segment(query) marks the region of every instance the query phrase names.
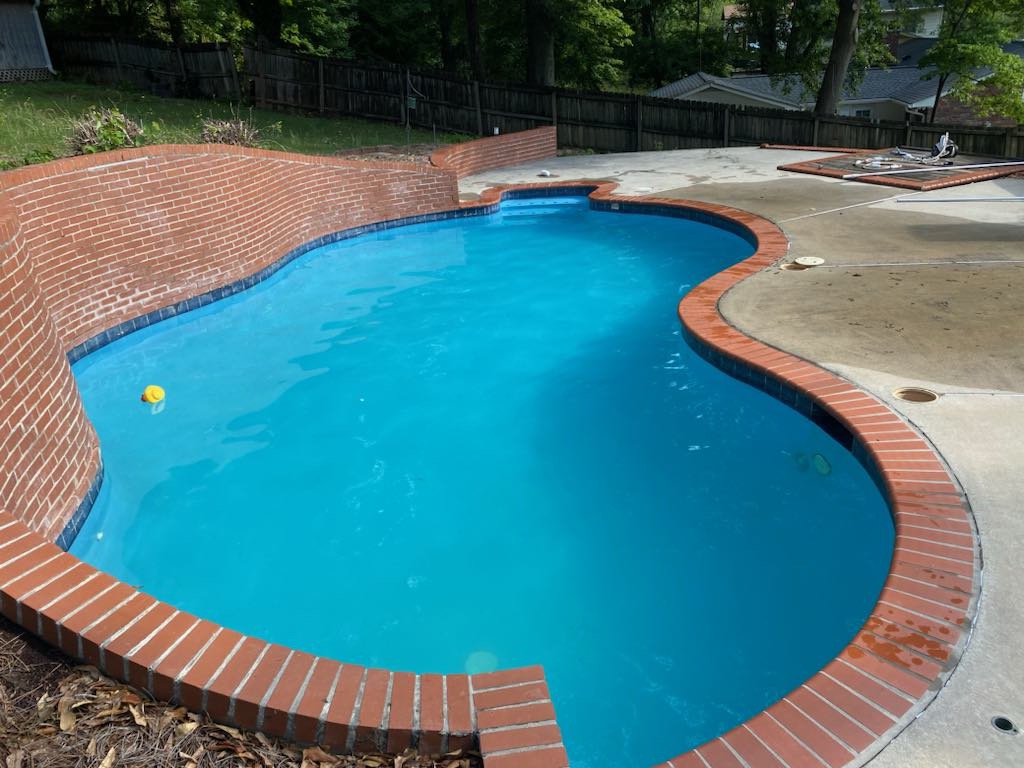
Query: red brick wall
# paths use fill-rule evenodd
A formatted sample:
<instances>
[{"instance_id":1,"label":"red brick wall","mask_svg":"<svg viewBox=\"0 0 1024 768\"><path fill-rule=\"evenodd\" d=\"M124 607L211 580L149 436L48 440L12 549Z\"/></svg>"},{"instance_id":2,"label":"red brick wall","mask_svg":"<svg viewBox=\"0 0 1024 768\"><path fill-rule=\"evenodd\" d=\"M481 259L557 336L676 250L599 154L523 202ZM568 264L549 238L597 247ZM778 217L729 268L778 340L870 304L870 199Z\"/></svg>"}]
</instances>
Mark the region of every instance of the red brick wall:
<instances>
[{"instance_id":1,"label":"red brick wall","mask_svg":"<svg viewBox=\"0 0 1024 768\"><path fill-rule=\"evenodd\" d=\"M427 167L393 163L367 163L222 147L160 146L103 155L102 159L77 158L43 166L46 175L19 171L7 185L20 218L26 244L64 346L68 348L117 323L251 274L296 246L327 233L366 223L456 207L457 191L453 174Z\"/></svg>"},{"instance_id":2,"label":"red brick wall","mask_svg":"<svg viewBox=\"0 0 1024 768\"><path fill-rule=\"evenodd\" d=\"M37 279L37 274L10 196L0 189L0 508L52 539L86 492L98 465L97 438L83 411L77 389Z\"/></svg>"},{"instance_id":3,"label":"red brick wall","mask_svg":"<svg viewBox=\"0 0 1024 768\"><path fill-rule=\"evenodd\" d=\"M553 125L531 130L485 138L453 145L436 150L431 157L431 163L437 167L453 171L460 178L490 169L554 157L557 151L557 131Z\"/></svg>"},{"instance_id":4,"label":"red brick wall","mask_svg":"<svg viewBox=\"0 0 1024 768\"><path fill-rule=\"evenodd\" d=\"M334 231L371 222L453 208L457 205L457 187L453 173L428 167L393 163L360 163L238 148L158 146L59 161L0 174L0 507L52 541L85 494L98 466L97 438L83 411L64 351L115 324L249 275L302 243Z\"/></svg>"},{"instance_id":5,"label":"red brick wall","mask_svg":"<svg viewBox=\"0 0 1024 768\"><path fill-rule=\"evenodd\" d=\"M1005 128L1011 128L1016 126L1017 122L1011 118L999 115L981 115L971 106L952 96L944 96L940 99L936 115L936 122L944 124L971 126Z\"/></svg>"}]
</instances>

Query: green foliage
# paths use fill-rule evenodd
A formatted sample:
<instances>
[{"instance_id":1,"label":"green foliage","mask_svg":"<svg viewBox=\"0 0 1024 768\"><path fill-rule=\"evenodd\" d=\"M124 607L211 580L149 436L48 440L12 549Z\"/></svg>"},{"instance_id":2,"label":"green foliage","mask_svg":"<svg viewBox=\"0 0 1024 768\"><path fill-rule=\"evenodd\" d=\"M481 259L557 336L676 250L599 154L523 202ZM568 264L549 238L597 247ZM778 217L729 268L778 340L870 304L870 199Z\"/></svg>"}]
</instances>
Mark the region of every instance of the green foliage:
<instances>
[{"instance_id":1,"label":"green foliage","mask_svg":"<svg viewBox=\"0 0 1024 768\"><path fill-rule=\"evenodd\" d=\"M1002 115L1013 119L1020 123L1024 123L1024 59L1017 55L1003 51L998 45L985 45L972 52L981 61L985 62L991 70L990 74L980 81L966 76L958 80L953 92L959 99L972 106L980 116Z\"/></svg>"},{"instance_id":2,"label":"green foliage","mask_svg":"<svg viewBox=\"0 0 1024 768\"><path fill-rule=\"evenodd\" d=\"M1021 93L1024 86L1024 63L1018 56L1002 51L1002 45L1024 32L1024 0L955 0L946 4L938 40L921 60L920 66L934 68L924 77L937 79L937 94L941 94L944 85L954 75L957 79L955 95L979 109L984 114L1001 114L1024 120L1024 104Z\"/></svg>"},{"instance_id":3,"label":"green foliage","mask_svg":"<svg viewBox=\"0 0 1024 768\"><path fill-rule=\"evenodd\" d=\"M556 30L556 76L560 82L587 88L596 88L616 85L624 81L623 62L615 52L630 44L633 32L615 3L604 0L565 0L558 3L559 24Z\"/></svg>"},{"instance_id":4,"label":"green foliage","mask_svg":"<svg viewBox=\"0 0 1024 768\"><path fill-rule=\"evenodd\" d=\"M824 70L829 58L832 39L838 19L838 3L834 0L748 0L743 5L747 13L748 35L758 44L760 65L763 71L778 78L784 87L799 89L804 100L812 100L820 87ZM846 85L852 88L859 84L866 68L890 64L893 60L885 41L887 31L878 0L863 0L859 16L857 43L846 77Z\"/></svg>"},{"instance_id":5,"label":"green foliage","mask_svg":"<svg viewBox=\"0 0 1024 768\"><path fill-rule=\"evenodd\" d=\"M90 107L83 116L73 121L69 145L73 154L88 154L136 146L141 142L143 130L139 124L124 115L116 107L102 108Z\"/></svg>"},{"instance_id":6,"label":"green foliage","mask_svg":"<svg viewBox=\"0 0 1024 768\"><path fill-rule=\"evenodd\" d=\"M34 149L23 155L23 160L24 164L34 164L47 162L56 159L56 155L52 151L41 149Z\"/></svg>"},{"instance_id":7,"label":"green foliage","mask_svg":"<svg viewBox=\"0 0 1024 768\"><path fill-rule=\"evenodd\" d=\"M155 98L143 92L56 81L5 84L0 91L0 168L21 166L29 156L40 159L69 154L67 139L73 121L95 104L111 105L145 125L144 144L199 142L202 122L210 119L235 120L240 112L236 106L205 101L197 115L197 102L183 99ZM247 119L259 133L264 146L296 152L328 155L355 147L406 143L406 130L399 125L346 118L326 118L255 109L247 111ZM434 140L431 131L412 130L409 139L413 143L429 143ZM437 140L447 142L465 138L443 133Z\"/></svg>"}]
</instances>

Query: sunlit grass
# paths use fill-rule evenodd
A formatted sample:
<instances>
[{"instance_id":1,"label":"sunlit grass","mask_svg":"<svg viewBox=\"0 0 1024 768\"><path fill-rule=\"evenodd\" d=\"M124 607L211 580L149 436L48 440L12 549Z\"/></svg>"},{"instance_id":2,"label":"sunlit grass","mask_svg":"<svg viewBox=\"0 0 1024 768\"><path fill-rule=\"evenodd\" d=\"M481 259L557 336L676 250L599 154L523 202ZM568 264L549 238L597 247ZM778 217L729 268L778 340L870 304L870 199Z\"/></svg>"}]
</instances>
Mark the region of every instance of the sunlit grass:
<instances>
[{"instance_id":1,"label":"sunlit grass","mask_svg":"<svg viewBox=\"0 0 1024 768\"><path fill-rule=\"evenodd\" d=\"M430 131L414 130L408 135L401 125L348 118L326 118L243 107L224 102L162 98L136 91L60 81L26 83L8 83L0 86L0 169L69 154L67 141L72 121L91 107L115 106L123 113L144 126L143 144L198 142L202 119L239 117L251 120L260 129L264 147L310 154L330 154L360 146L434 142L435 136ZM450 134L437 134L437 142L449 142L467 138Z\"/></svg>"}]
</instances>

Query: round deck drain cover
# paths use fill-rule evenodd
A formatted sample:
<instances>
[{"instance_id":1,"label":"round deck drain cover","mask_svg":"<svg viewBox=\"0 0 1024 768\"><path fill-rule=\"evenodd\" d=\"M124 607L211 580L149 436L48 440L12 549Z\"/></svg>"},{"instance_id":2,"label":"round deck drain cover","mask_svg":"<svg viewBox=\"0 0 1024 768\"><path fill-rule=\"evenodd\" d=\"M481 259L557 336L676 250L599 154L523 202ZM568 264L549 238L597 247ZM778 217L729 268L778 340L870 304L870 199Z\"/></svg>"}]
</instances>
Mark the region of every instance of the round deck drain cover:
<instances>
[{"instance_id":1,"label":"round deck drain cover","mask_svg":"<svg viewBox=\"0 0 1024 768\"><path fill-rule=\"evenodd\" d=\"M794 263L798 264L804 267L809 267L818 266L824 264L825 260L821 257L807 256L802 256L794 259Z\"/></svg>"},{"instance_id":2,"label":"round deck drain cover","mask_svg":"<svg viewBox=\"0 0 1024 768\"><path fill-rule=\"evenodd\" d=\"M900 399L908 402L923 403L935 401L939 396L937 393L927 389L918 387L902 387L893 391L893 395Z\"/></svg>"}]
</instances>

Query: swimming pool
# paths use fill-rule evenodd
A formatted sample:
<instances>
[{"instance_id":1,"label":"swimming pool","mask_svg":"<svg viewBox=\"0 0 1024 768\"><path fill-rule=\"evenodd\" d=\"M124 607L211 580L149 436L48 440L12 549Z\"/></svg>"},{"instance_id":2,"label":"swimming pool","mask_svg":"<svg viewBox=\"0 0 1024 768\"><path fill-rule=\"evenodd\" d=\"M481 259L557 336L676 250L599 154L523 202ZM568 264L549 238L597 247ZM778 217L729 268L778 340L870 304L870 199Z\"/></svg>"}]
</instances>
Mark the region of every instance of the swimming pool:
<instances>
[{"instance_id":1,"label":"swimming pool","mask_svg":"<svg viewBox=\"0 0 1024 768\"><path fill-rule=\"evenodd\" d=\"M310 252L253 290L138 332L87 357L74 366L88 412L100 435L107 475L101 494L72 552L163 599L233 628L335 658L424 671L469 671L536 662L544 664L569 753L575 766L644 765L714 735L763 708L831 659L863 622L885 578L894 536L888 512L870 479L850 455L814 425L762 393L732 380L692 354L680 336L674 304L690 285L751 253L748 242L723 230L680 219L590 211L584 198L507 201L496 215L415 225L339 242ZM141 388L152 381L168 390L162 410L138 403Z\"/></svg>"}]
</instances>

